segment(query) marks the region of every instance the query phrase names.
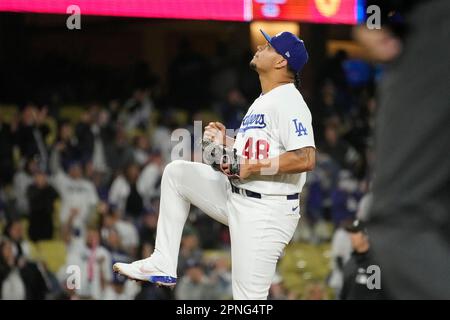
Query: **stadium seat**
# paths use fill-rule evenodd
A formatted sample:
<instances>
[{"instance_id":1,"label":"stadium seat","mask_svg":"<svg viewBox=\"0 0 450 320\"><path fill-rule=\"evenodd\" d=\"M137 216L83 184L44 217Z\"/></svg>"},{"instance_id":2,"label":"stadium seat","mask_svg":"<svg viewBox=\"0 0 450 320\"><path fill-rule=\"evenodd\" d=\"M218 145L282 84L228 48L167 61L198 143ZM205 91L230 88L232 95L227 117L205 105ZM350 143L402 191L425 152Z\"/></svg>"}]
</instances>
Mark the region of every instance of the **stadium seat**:
<instances>
[{"instance_id":1,"label":"stadium seat","mask_svg":"<svg viewBox=\"0 0 450 320\"><path fill-rule=\"evenodd\" d=\"M35 243L31 243L31 255L34 260L38 260L44 262L49 270L55 274L65 263L66 259L66 246L64 242L60 240L46 240L44 241L39 241Z\"/></svg>"}]
</instances>

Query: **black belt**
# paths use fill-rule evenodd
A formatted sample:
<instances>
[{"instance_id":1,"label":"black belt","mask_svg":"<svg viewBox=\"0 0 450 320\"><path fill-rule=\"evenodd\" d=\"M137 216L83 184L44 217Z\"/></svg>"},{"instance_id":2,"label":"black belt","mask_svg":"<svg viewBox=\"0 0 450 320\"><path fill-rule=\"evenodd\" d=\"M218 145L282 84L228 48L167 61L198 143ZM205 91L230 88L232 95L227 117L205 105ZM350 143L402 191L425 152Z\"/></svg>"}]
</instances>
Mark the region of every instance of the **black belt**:
<instances>
[{"instance_id":1,"label":"black belt","mask_svg":"<svg viewBox=\"0 0 450 320\"><path fill-rule=\"evenodd\" d=\"M265 197L259 193L251 191L245 189L241 189L231 184L232 192L235 193L240 194L244 193L246 196L260 199ZM286 197L287 200L298 200L299 198L299 193L297 193L293 194L284 196L279 196L282 197Z\"/></svg>"}]
</instances>

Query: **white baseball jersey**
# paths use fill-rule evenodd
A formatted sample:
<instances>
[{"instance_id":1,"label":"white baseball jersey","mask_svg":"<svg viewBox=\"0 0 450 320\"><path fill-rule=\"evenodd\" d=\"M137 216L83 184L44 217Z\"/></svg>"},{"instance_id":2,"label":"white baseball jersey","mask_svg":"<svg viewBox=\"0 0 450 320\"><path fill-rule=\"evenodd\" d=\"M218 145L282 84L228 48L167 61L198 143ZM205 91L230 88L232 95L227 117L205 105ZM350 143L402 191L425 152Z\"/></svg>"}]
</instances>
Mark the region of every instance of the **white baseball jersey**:
<instances>
[{"instance_id":1,"label":"white baseball jersey","mask_svg":"<svg viewBox=\"0 0 450 320\"><path fill-rule=\"evenodd\" d=\"M301 94L292 83L274 88L265 94L258 97L250 107L241 124L234 146L237 150L237 154L248 159L259 159L274 158L285 152L310 146L315 147L311 114ZM262 194L277 195L287 195L300 192L306 180L306 173L266 175L262 171L262 175L254 175L242 181L233 180L233 184L241 188Z\"/></svg>"}]
</instances>

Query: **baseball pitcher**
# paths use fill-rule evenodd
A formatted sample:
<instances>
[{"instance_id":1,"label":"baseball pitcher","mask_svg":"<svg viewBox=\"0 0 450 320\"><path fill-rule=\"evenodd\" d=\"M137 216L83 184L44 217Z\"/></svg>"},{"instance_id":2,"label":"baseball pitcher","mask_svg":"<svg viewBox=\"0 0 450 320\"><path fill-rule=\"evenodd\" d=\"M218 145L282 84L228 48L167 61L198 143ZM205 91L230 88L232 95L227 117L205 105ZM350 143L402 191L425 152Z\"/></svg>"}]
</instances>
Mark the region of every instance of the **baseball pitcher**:
<instances>
[{"instance_id":1,"label":"baseball pitcher","mask_svg":"<svg viewBox=\"0 0 450 320\"><path fill-rule=\"evenodd\" d=\"M309 57L302 40L287 31L272 37L261 30L268 43L259 47L249 65L259 74L262 93L249 108L235 137L226 136L224 126L217 121L206 125L202 144L209 164L176 160L167 165L162 178L160 208L155 249L151 257L128 264L119 262L113 266L114 270L132 279L150 282L165 286L175 286L177 278L176 270L182 232L192 203L217 221L229 226L231 242L233 299L267 299L269 289L276 270L277 263L285 247L292 238L300 217L299 196L306 179L306 173L315 167L315 146L311 114L298 89L299 75Z\"/></svg>"}]
</instances>

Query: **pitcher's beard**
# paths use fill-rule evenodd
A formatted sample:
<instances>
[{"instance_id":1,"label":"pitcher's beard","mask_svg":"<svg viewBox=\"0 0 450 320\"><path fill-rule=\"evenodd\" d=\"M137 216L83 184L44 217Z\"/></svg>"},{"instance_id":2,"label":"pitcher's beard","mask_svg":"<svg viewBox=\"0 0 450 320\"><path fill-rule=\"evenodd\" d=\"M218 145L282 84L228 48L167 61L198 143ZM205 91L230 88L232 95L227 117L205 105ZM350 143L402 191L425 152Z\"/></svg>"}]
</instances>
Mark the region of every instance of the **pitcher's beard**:
<instances>
[{"instance_id":1,"label":"pitcher's beard","mask_svg":"<svg viewBox=\"0 0 450 320\"><path fill-rule=\"evenodd\" d=\"M256 63L252 61L249 63L250 68L255 71L256 71Z\"/></svg>"}]
</instances>

